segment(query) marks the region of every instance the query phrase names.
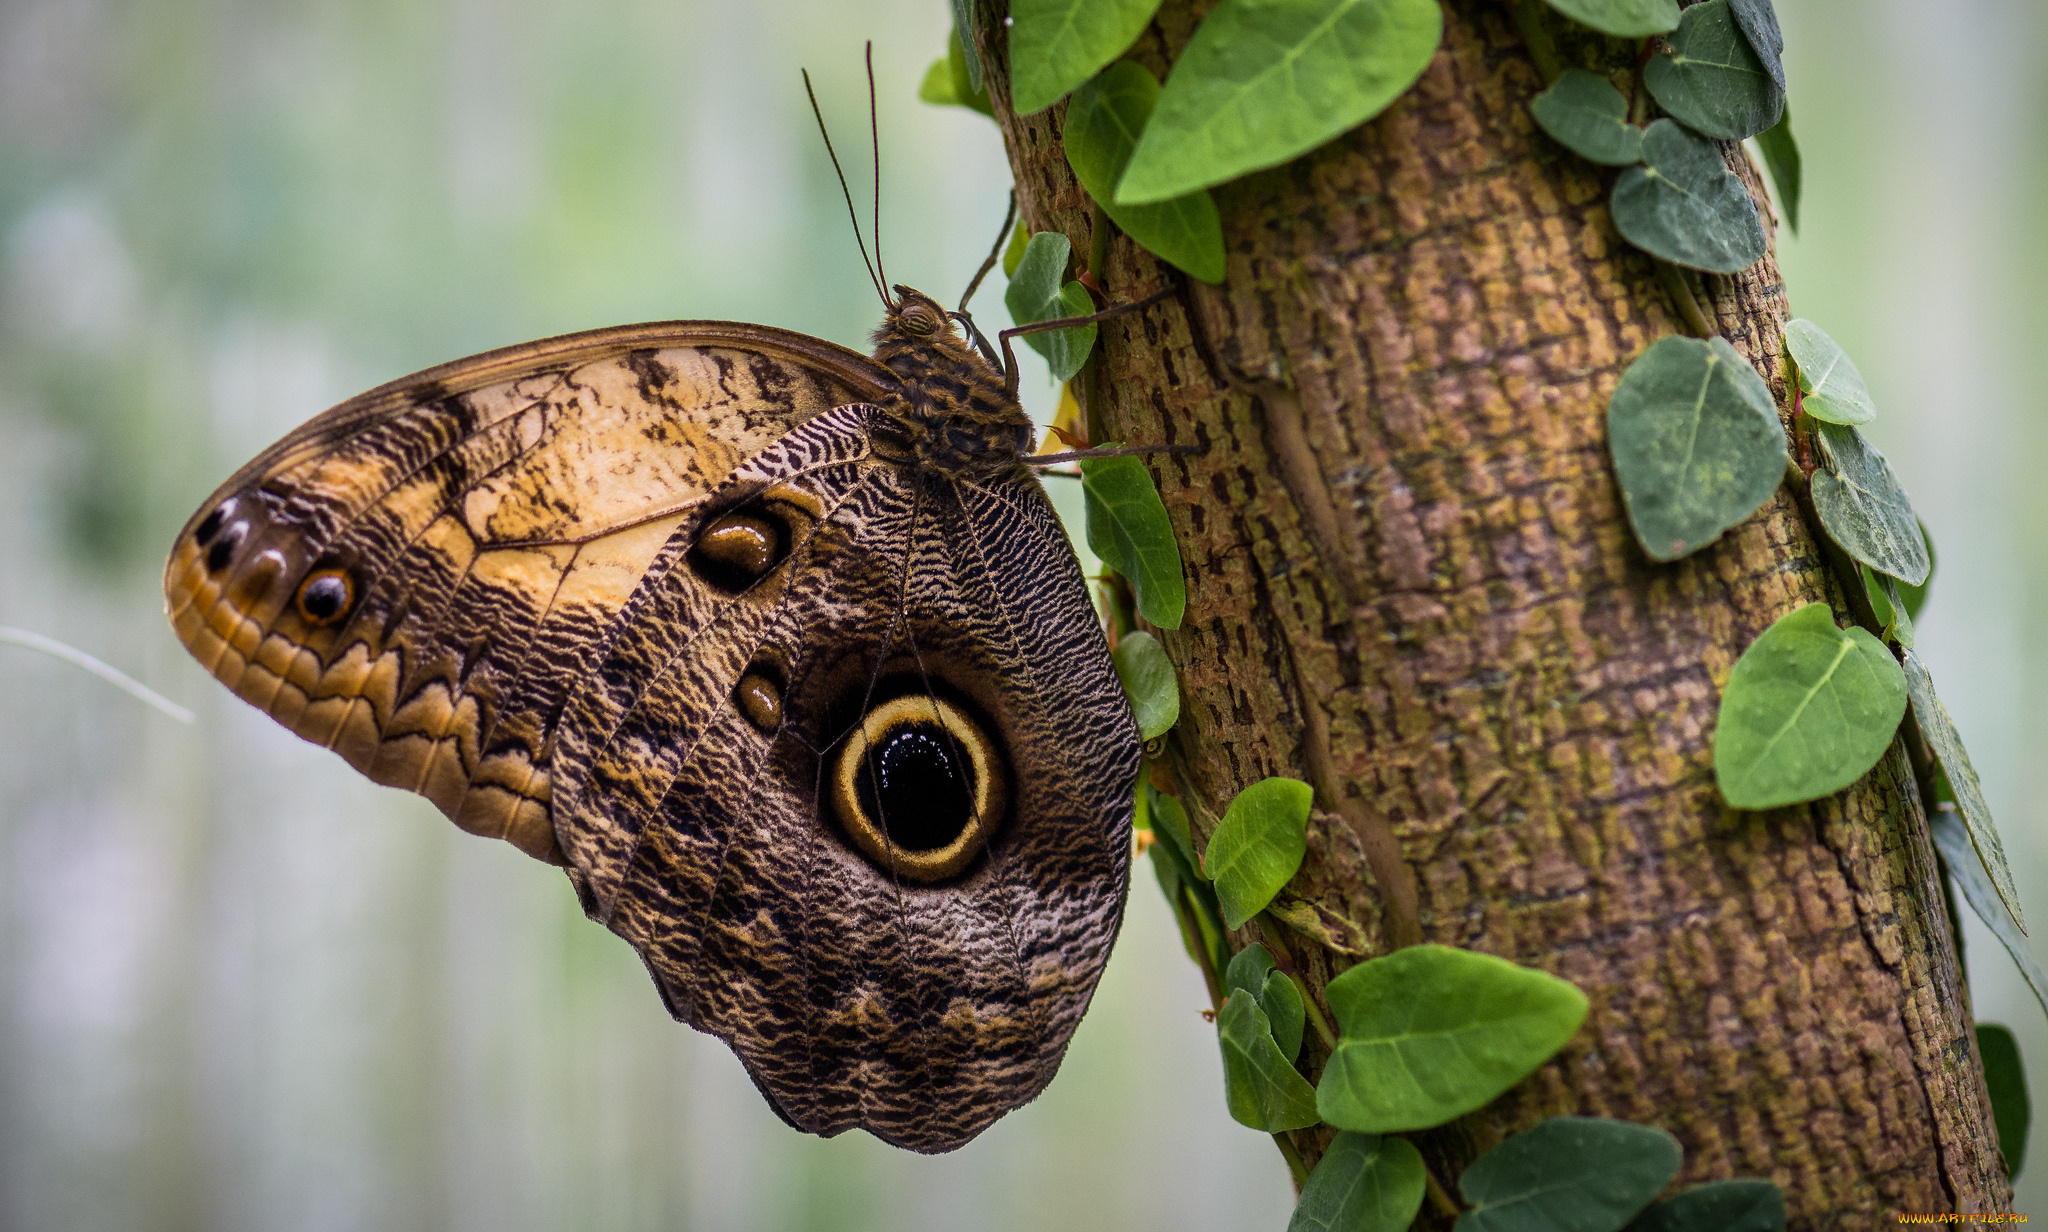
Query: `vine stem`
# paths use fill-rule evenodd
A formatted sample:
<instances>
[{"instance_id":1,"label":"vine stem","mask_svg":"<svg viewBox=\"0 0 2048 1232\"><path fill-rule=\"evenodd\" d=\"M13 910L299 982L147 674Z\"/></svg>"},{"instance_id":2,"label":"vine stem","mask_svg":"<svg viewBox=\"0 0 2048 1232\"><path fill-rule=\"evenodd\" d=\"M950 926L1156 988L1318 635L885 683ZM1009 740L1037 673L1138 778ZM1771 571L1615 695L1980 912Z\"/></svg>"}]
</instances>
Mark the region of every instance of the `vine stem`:
<instances>
[{"instance_id":1,"label":"vine stem","mask_svg":"<svg viewBox=\"0 0 2048 1232\"><path fill-rule=\"evenodd\" d=\"M1719 332L1707 316L1683 271L1671 263L1653 258L1658 278L1673 301L1687 329L1694 337L1704 339L1716 336Z\"/></svg>"},{"instance_id":2,"label":"vine stem","mask_svg":"<svg viewBox=\"0 0 2048 1232\"><path fill-rule=\"evenodd\" d=\"M1514 21L1525 42L1533 61L1546 84L1554 83L1565 72L1565 67L1547 28L1543 24L1537 0L1510 0Z\"/></svg>"},{"instance_id":3,"label":"vine stem","mask_svg":"<svg viewBox=\"0 0 2048 1232\"><path fill-rule=\"evenodd\" d=\"M1448 1217L1456 1217L1459 1213L1458 1206L1435 1175L1434 1170L1425 1165L1424 1174L1428 1195L1440 1213Z\"/></svg>"},{"instance_id":4,"label":"vine stem","mask_svg":"<svg viewBox=\"0 0 2048 1232\"><path fill-rule=\"evenodd\" d=\"M1311 1024L1328 1049L1334 1054L1338 1044L1337 1038L1300 975L1290 971L1287 975L1297 988Z\"/></svg>"},{"instance_id":5,"label":"vine stem","mask_svg":"<svg viewBox=\"0 0 2048 1232\"><path fill-rule=\"evenodd\" d=\"M1300 1152L1288 1138L1285 1133L1272 1133L1272 1137L1286 1161L1295 1184L1297 1191L1308 1181L1309 1170Z\"/></svg>"}]
</instances>

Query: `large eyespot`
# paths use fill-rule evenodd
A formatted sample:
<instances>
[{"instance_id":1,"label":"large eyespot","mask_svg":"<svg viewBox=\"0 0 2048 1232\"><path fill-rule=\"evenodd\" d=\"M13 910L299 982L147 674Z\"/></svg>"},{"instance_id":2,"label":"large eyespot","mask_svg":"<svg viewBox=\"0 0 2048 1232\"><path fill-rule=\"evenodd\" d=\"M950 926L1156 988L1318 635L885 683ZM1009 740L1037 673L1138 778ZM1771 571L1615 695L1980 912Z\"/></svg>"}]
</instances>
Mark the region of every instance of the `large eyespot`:
<instances>
[{"instance_id":1,"label":"large eyespot","mask_svg":"<svg viewBox=\"0 0 2048 1232\"><path fill-rule=\"evenodd\" d=\"M829 789L833 812L858 849L885 869L908 880L929 883L959 875L983 852L1007 806L1008 781L999 749L983 727L952 701L919 693L896 697L868 712L834 753Z\"/></svg>"},{"instance_id":2,"label":"large eyespot","mask_svg":"<svg viewBox=\"0 0 2048 1232\"><path fill-rule=\"evenodd\" d=\"M913 303L899 314L898 319L899 326L907 333L919 337L927 337L935 334L942 328L942 320L930 307L921 303Z\"/></svg>"},{"instance_id":3,"label":"large eyespot","mask_svg":"<svg viewBox=\"0 0 2048 1232\"><path fill-rule=\"evenodd\" d=\"M333 623L349 610L354 598L352 581L346 571L327 567L310 573L298 590L296 602L298 614L310 624L319 626Z\"/></svg>"}]
</instances>

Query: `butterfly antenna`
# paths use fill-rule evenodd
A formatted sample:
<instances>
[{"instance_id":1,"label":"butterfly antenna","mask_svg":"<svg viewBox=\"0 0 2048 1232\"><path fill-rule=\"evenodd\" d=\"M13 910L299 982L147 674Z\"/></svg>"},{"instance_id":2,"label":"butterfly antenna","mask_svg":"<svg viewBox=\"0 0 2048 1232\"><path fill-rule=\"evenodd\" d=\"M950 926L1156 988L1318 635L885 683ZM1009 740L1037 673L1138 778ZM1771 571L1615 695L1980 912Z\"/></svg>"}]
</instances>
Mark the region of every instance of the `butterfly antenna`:
<instances>
[{"instance_id":1,"label":"butterfly antenna","mask_svg":"<svg viewBox=\"0 0 2048 1232\"><path fill-rule=\"evenodd\" d=\"M864 265L885 307L889 307L891 302L873 263L869 261L867 250L859 226L857 213L842 169L833 146L807 70L801 70L807 94L827 150L842 188L842 193L848 207L850 220L855 230L857 245L860 249Z\"/></svg>"},{"instance_id":2,"label":"butterfly antenna","mask_svg":"<svg viewBox=\"0 0 2048 1232\"><path fill-rule=\"evenodd\" d=\"M887 287L887 280L883 265L880 232L880 172L878 122L875 79L872 62L872 40L866 44L865 58L870 100L871 142L874 171L873 232L875 243L875 263L881 285Z\"/></svg>"}]
</instances>

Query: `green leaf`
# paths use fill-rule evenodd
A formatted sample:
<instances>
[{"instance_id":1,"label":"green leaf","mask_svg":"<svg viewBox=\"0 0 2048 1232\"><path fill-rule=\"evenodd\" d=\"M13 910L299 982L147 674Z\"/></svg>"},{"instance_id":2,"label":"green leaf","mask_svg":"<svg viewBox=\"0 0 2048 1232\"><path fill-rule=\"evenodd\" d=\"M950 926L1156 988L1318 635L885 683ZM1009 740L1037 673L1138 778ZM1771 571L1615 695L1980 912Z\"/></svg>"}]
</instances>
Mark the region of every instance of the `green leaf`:
<instances>
[{"instance_id":1,"label":"green leaf","mask_svg":"<svg viewBox=\"0 0 2048 1232\"><path fill-rule=\"evenodd\" d=\"M1150 814L1156 841L1168 845L1175 853L1188 873L1187 880L1194 884L1206 884L1207 878L1202 873L1193 849L1191 832L1184 808L1175 797L1156 792L1151 799Z\"/></svg>"},{"instance_id":2,"label":"green leaf","mask_svg":"<svg viewBox=\"0 0 2048 1232\"><path fill-rule=\"evenodd\" d=\"M1553 139L1584 158L1606 165L1628 166L1641 161L1642 130L1627 122L1628 102L1607 78L1582 69L1570 69L1531 102L1530 109L1537 122Z\"/></svg>"},{"instance_id":3,"label":"green leaf","mask_svg":"<svg viewBox=\"0 0 2048 1232\"><path fill-rule=\"evenodd\" d=\"M1631 525L1648 556L1657 561L1673 560L1698 550L1747 518L1770 497L1784 477L1786 439L1767 385L1722 337L1705 342L1671 335L1650 346L1624 373L1609 402L1608 421L1610 451Z\"/></svg>"},{"instance_id":4,"label":"green leaf","mask_svg":"<svg viewBox=\"0 0 2048 1232\"><path fill-rule=\"evenodd\" d=\"M1030 233L1024 223L1020 222L1015 225L1002 259L1002 266L1006 279L1014 278L1028 246Z\"/></svg>"},{"instance_id":5,"label":"green leaf","mask_svg":"<svg viewBox=\"0 0 2048 1232\"><path fill-rule=\"evenodd\" d=\"M1786 1225L1784 1194L1774 1182L1758 1178L1744 1178L1696 1185L1652 1206L1627 1225L1626 1232L1784 1232Z\"/></svg>"},{"instance_id":6,"label":"green leaf","mask_svg":"<svg viewBox=\"0 0 2048 1232\"><path fill-rule=\"evenodd\" d=\"M1859 572L1864 579L1867 591L1874 581L1881 604L1874 602L1873 607L1881 622L1881 634L1884 641L1910 651L1914 645L1914 630L1910 612L1900 591L1898 582L1889 575L1873 573L1868 567L1859 565Z\"/></svg>"},{"instance_id":7,"label":"green leaf","mask_svg":"<svg viewBox=\"0 0 2048 1232\"><path fill-rule=\"evenodd\" d=\"M1728 803L1737 809L1768 809L1827 796L1859 780L1887 750L1905 710L1908 685L1898 663L1876 638L1862 628L1839 629L1827 604L1809 603L1778 619L1747 648L1732 669L1722 700L1714 741L1715 780Z\"/></svg>"},{"instance_id":8,"label":"green leaf","mask_svg":"<svg viewBox=\"0 0 2048 1232\"><path fill-rule=\"evenodd\" d=\"M1162 648L1151 634L1140 631L1123 636L1112 655L1115 668L1131 703L1135 720L1142 740L1149 741L1173 728L1179 714L1179 695L1174 671Z\"/></svg>"},{"instance_id":9,"label":"green leaf","mask_svg":"<svg viewBox=\"0 0 2048 1232\"><path fill-rule=\"evenodd\" d=\"M1271 1133L1317 1124L1315 1092L1280 1052L1268 1020L1252 995L1239 989L1230 995L1218 1017L1219 1039L1224 1061L1226 1105L1232 1118L1249 1127Z\"/></svg>"},{"instance_id":10,"label":"green leaf","mask_svg":"<svg viewBox=\"0 0 2048 1232\"><path fill-rule=\"evenodd\" d=\"M951 0L955 31L962 36L957 40L963 48L963 64L969 83L969 92L985 95L982 67L979 60L978 47L969 35L975 28L975 0Z\"/></svg>"},{"instance_id":11,"label":"green leaf","mask_svg":"<svg viewBox=\"0 0 2048 1232\"><path fill-rule=\"evenodd\" d=\"M2044 1011L2048 1013L2048 979L2022 933L2008 912L1975 850L1956 806L1944 803L1929 812L1930 833L1948 871L1974 913L2007 951Z\"/></svg>"},{"instance_id":12,"label":"green leaf","mask_svg":"<svg viewBox=\"0 0 2048 1232\"><path fill-rule=\"evenodd\" d=\"M1275 968L1274 961L1264 945L1255 942L1232 956L1225 974L1225 989L1240 990L1253 994L1268 1017L1274 1037L1284 1055L1291 1061L1298 1055L1305 1026L1305 1010L1300 991L1291 977Z\"/></svg>"},{"instance_id":13,"label":"green leaf","mask_svg":"<svg viewBox=\"0 0 2048 1232\"><path fill-rule=\"evenodd\" d=\"M919 98L927 103L962 106L988 116L993 116L992 108L985 91L975 91L967 75L962 47L956 29L949 37L947 55L935 61L929 66L919 90Z\"/></svg>"},{"instance_id":14,"label":"green leaf","mask_svg":"<svg viewBox=\"0 0 2048 1232\"><path fill-rule=\"evenodd\" d=\"M1815 509L1829 536L1851 557L1876 570L1912 584L1924 583L1931 573L1931 561L1910 502L1882 454L1856 428L1821 421L1813 425L1823 464L1811 477L1811 492Z\"/></svg>"},{"instance_id":15,"label":"green leaf","mask_svg":"<svg viewBox=\"0 0 2048 1232\"><path fill-rule=\"evenodd\" d=\"M1669 37L1670 50L1654 56L1644 70L1644 81L1653 98L1675 119L1705 136L1726 140L1740 140L1769 129L1781 119L1785 96L1740 30L1726 0L1707 0L1685 9L1679 30Z\"/></svg>"},{"instance_id":16,"label":"green leaf","mask_svg":"<svg viewBox=\"0 0 2048 1232\"><path fill-rule=\"evenodd\" d=\"M1179 627L1185 611L1186 594L1181 560L1171 525L1150 474L1136 457L1128 456L1081 459L1087 544L1100 560L1130 583L1138 613L1154 626L1167 630Z\"/></svg>"},{"instance_id":17,"label":"green leaf","mask_svg":"<svg viewBox=\"0 0 2048 1232\"><path fill-rule=\"evenodd\" d=\"M1740 180L1727 168L1717 147L1670 120L1657 120L1643 132L1644 165L1623 170L1612 195L1612 220L1628 242L1652 255L1682 266L1728 275L1747 268L1763 255L1768 245L1756 207Z\"/></svg>"},{"instance_id":18,"label":"green leaf","mask_svg":"<svg viewBox=\"0 0 2048 1232\"><path fill-rule=\"evenodd\" d=\"M1558 12L1596 30L1612 35L1632 38L1665 33L1679 28L1681 15L1677 0L1548 0L1550 6Z\"/></svg>"},{"instance_id":19,"label":"green leaf","mask_svg":"<svg viewBox=\"0 0 2048 1232\"><path fill-rule=\"evenodd\" d=\"M1210 840L1203 858L1204 869L1216 888L1220 907L1227 926L1235 930L1267 906L1298 869L1306 853L1306 824L1312 807L1313 789L1300 780L1272 777L1250 785L1235 795Z\"/></svg>"},{"instance_id":20,"label":"green leaf","mask_svg":"<svg viewBox=\"0 0 2048 1232\"><path fill-rule=\"evenodd\" d=\"M1053 104L1123 53L1146 27L1161 0L1011 0L1010 59L1012 70L1012 105L1018 116L1033 114Z\"/></svg>"},{"instance_id":21,"label":"green leaf","mask_svg":"<svg viewBox=\"0 0 2048 1232\"><path fill-rule=\"evenodd\" d=\"M1385 1133L1430 1128L1477 1109L1521 1081L1573 1037L1587 1014L1587 998L1568 981L1488 955L1437 945L1417 945L1351 967L1330 982L1324 995L1338 1022L1339 1042L1324 1069L1317 1095L1319 1112L1331 1125L1360 1132Z\"/></svg>"},{"instance_id":22,"label":"green leaf","mask_svg":"<svg viewBox=\"0 0 2048 1232\"><path fill-rule=\"evenodd\" d=\"M1782 204L1787 222L1793 232L1797 234L1801 183L1801 156L1792 130L1788 104L1777 124L1757 136L1757 142Z\"/></svg>"},{"instance_id":23,"label":"green leaf","mask_svg":"<svg viewBox=\"0 0 2048 1232\"><path fill-rule=\"evenodd\" d=\"M2022 1165L2030 1120L2030 1103L2021 1056L2014 1036L2010 1029L1999 1024L1979 1023L1975 1028L1978 1049L1992 1106L2001 1152L2007 1161L2010 1178L2016 1178Z\"/></svg>"},{"instance_id":24,"label":"green leaf","mask_svg":"<svg viewBox=\"0 0 2048 1232\"><path fill-rule=\"evenodd\" d=\"M1033 233L1005 292L1005 303L1016 325L1093 314L1094 306L1082 284L1062 281L1071 253L1071 242L1060 232ZM1097 326L1091 325L1024 335L1025 341L1047 359L1056 381L1067 381L1083 367L1096 339Z\"/></svg>"},{"instance_id":25,"label":"green leaf","mask_svg":"<svg viewBox=\"0 0 2048 1232\"><path fill-rule=\"evenodd\" d=\"M1917 656L1909 653L1903 657L1904 675L1918 728L1937 759L1952 790L1964 829L1998 896L2021 933L2026 931L2016 890L2003 848L1979 781L1954 722L1936 693L1929 673Z\"/></svg>"},{"instance_id":26,"label":"green leaf","mask_svg":"<svg viewBox=\"0 0 2048 1232\"><path fill-rule=\"evenodd\" d=\"M1729 0L1731 12L1750 47L1760 60L1776 87L1782 92L1787 86L1782 62L1783 37L1771 0Z\"/></svg>"},{"instance_id":27,"label":"green leaf","mask_svg":"<svg viewBox=\"0 0 2048 1232\"><path fill-rule=\"evenodd\" d=\"M1080 87L1070 101L1061 127L1067 162L1089 195L1119 227L1141 247L1199 279L1216 284L1224 281L1226 261L1219 212L1206 189L1147 205L1124 205L1114 200L1114 189L1123 175L1159 93L1158 83L1148 70L1132 61L1119 61Z\"/></svg>"},{"instance_id":28,"label":"green leaf","mask_svg":"<svg viewBox=\"0 0 2048 1232\"><path fill-rule=\"evenodd\" d=\"M1802 318L1787 322L1784 333L1785 346L1797 369L1804 412L1820 420L1843 425L1860 425L1876 418L1876 408L1859 369L1840 347L1815 324Z\"/></svg>"},{"instance_id":29,"label":"green leaf","mask_svg":"<svg viewBox=\"0 0 2048 1232\"><path fill-rule=\"evenodd\" d=\"M1268 973L1258 996L1261 1009L1267 1014L1273 1035L1284 1056L1291 1062L1299 1056L1306 1024L1306 1011L1300 990L1293 979L1284 972L1275 970Z\"/></svg>"},{"instance_id":30,"label":"green leaf","mask_svg":"<svg viewBox=\"0 0 2048 1232\"><path fill-rule=\"evenodd\" d=\"M1161 201L1293 159L1381 112L1416 81L1433 58L1442 35L1442 13L1437 0L1222 0L1204 19L1175 64L1115 196L1127 205Z\"/></svg>"},{"instance_id":31,"label":"green leaf","mask_svg":"<svg viewBox=\"0 0 2048 1232\"><path fill-rule=\"evenodd\" d=\"M1425 1166L1418 1150L1407 1139L1345 1132L1336 1135L1302 1189L1286 1232L1403 1232L1410 1227L1420 1209L1425 1193Z\"/></svg>"},{"instance_id":32,"label":"green leaf","mask_svg":"<svg viewBox=\"0 0 2048 1232\"><path fill-rule=\"evenodd\" d=\"M1594 1118L1554 1117L1508 1139L1469 1166L1459 1178L1459 1189L1472 1207L1456 1221L1455 1232L1614 1232L1643 1209L1679 1170L1682 1152L1677 1140L1663 1130L1622 1121Z\"/></svg>"}]
</instances>

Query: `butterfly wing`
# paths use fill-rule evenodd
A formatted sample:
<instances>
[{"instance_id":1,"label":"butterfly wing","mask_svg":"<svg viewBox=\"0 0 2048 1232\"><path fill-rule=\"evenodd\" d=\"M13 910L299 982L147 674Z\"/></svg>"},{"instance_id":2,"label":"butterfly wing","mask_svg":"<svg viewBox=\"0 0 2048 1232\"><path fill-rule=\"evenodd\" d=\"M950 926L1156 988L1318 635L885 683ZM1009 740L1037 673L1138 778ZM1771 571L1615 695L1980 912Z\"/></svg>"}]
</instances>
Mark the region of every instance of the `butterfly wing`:
<instances>
[{"instance_id":1,"label":"butterfly wing","mask_svg":"<svg viewBox=\"0 0 2048 1232\"><path fill-rule=\"evenodd\" d=\"M728 1041L786 1120L824 1136L858 1126L912 1150L957 1148L1049 1082L1092 992L1120 922L1129 858L1130 787L1140 763L1138 741L1074 557L1036 480L1022 474L992 486L959 482L870 457L864 407L845 407L803 425L737 472L712 509L773 506L787 554L741 585L715 585L680 551L625 612L624 631L563 723L555 769L579 789L555 798L571 863L583 872L587 908L642 951L673 1013ZM1001 783L986 826L963 834L957 867L900 869L862 847L837 782L866 755L863 732L906 703L912 713L957 715L960 756ZM729 699L759 672L781 696L780 720L765 724ZM891 830L915 831L930 818L903 815ZM905 808L934 803L911 786Z\"/></svg>"},{"instance_id":2,"label":"butterfly wing","mask_svg":"<svg viewBox=\"0 0 2048 1232\"><path fill-rule=\"evenodd\" d=\"M1124 902L1137 739L1071 551L1037 482L1026 473L969 483L874 457L869 406L890 379L863 356L760 327L687 324L599 332L484 356L395 383L320 416L245 467L183 529L165 576L172 621L190 650L236 692L377 779L424 793L460 825L565 863L587 911L636 945L675 1015L728 1041L783 1117L821 1135L859 1126L919 1151L955 1148L1049 1082L1107 958Z\"/></svg>"},{"instance_id":3,"label":"butterfly wing","mask_svg":"<svg viewBox=\"0 0 2048 1232\"><path fill-rule=\"evenodd\" d=\"M714 486L791 427L832 407L882 396L887 375L864 356L799 334L717 322L672 322L567 336L458 361L381 387L314 418L243 468L214 494L181 531L166 567L167 612L181 641L224 684L304 738L332 748L374 780L423 793L464 829L508 840L537 857L559 859L548 807L553 785L545 764L560 711L653 558Z\"/></svg>"}]
</instances>

